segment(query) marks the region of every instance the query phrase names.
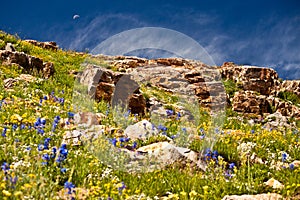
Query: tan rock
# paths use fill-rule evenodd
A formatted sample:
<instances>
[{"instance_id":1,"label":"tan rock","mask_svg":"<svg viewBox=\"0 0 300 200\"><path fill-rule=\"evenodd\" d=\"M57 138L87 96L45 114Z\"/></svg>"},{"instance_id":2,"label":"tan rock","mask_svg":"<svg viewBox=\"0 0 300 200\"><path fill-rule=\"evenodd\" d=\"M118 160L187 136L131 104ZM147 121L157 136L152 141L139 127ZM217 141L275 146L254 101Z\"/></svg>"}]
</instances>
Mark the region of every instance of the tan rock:
<instances>
[{"instance_id":1,"label":"tan rock","mask_svg":"<svg viewBox=\"0 0 300 200\"><path fill-rule=\"evenodd\" d=\"M269 179L268 181L264 182L264 184L273 188L274 189L281 189L285 186L284 185L275 179L273 178Z\"/></svg>"},{"instance_id":2,"label":"tan rock","mask_svg":"<svg viewBox=\"0 0 300 200\"><path fill-rule=\"evenodd\" d=\"M275 193L268 193L270 194L265 194L249 195L227 195L221 200L280 200L284 198L280 195Z\"/></svg>"}]
</instances>

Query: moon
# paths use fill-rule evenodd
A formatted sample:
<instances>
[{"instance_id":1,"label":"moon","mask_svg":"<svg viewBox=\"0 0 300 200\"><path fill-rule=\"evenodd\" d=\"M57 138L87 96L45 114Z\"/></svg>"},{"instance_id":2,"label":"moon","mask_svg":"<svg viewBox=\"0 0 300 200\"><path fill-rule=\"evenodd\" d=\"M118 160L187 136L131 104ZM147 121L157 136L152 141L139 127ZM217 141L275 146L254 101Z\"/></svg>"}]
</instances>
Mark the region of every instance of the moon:
<instances>
[{"instance_id":1,"label":"moon","mask_svg":"<svg viewBox=\"0 0 300 200\"><path fill-rule=\"evenodd\" d=\"M74 20L80 17L80 16L76 14L76 15L73 16L73 18Z\"/></svg>"}]
</instances>

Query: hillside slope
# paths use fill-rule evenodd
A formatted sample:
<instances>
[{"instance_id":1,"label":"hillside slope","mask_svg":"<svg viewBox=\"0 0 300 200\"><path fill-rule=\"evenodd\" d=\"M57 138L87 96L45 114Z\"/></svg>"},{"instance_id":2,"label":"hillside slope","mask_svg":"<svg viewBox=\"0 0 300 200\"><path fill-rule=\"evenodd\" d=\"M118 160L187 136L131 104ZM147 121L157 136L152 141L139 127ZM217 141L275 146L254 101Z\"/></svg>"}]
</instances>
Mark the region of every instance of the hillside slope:
<instances>
[{"instance_id":1,"label":"hillside slope","mask_svg":"<svg viewBox=\"0 0 300 200\"><path fill-rule=\"evenodd\" d=\"M271 69L252 66L240 66L228 62L219 67L206 65L198 61L173 58L149 60L135 57L92 55L69 51L63 51L52 42L22 41L14 36L0 32L0 157L0 199L96 199L243 199L252 197L258 199L300 198L300 162L299 121L300 85L299 81L285 81L278 79L277 72ZM250 196L230 196L234 194L238 195L247 194Z\"/></svg>"}]
</instances>

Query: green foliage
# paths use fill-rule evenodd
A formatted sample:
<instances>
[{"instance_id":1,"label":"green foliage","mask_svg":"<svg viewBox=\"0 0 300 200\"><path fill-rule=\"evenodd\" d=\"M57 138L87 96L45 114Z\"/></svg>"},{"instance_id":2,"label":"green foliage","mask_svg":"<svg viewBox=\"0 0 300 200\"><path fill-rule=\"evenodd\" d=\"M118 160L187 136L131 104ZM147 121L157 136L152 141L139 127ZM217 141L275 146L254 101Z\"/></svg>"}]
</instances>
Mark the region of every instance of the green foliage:
<instances>
[{"instance_id":1,"label":"green foliage","mask_svg":"<svg viewBox=\"0 0 300 200\"><path fill-rule=\"evenodd\" d=\"M300 102L300 98L294 93L289 91L280 91L278 95L279 98L285 101L289 101L293 103L295 105L299 106Z\"/></svg>"},{"instance_id":2,"label":"green foliage","mask_svg":"<svg viewBox=\"0 0 300 200\"><path fill-rule=\"evenodd\" d=\"M229 79L228 80L224 80L222 81L225 88L226 94L228 94L230 98L234 96L234 93L238 91L239 89L238 84L233 81L234 80Z\"/></svg>"}]
</instances>

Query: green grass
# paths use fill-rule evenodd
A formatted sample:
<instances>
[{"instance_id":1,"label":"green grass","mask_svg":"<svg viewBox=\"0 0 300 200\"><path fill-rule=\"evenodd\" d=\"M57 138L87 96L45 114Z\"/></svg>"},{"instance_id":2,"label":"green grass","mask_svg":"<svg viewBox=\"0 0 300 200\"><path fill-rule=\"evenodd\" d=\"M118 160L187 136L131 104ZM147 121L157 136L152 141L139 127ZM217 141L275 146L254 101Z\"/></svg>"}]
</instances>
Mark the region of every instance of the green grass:
<instances>
[{"instance_id":1,"label":"green grass","mask_svg":"<svg viewBox=\"0 0 300 200\"><path fill-rule=\"evenodd\" d=\"M192 168L174 165L161 170L146 173L134 174L113 169L104 163L84 145L76 146L67 145L68 154L66 158L58 164L58 154L49 160L47 164L43 164L45 155L55 155L52 151L53 147L60 148L66 130L60 125L52 132L52 125L56 116L68 119L68 112L73 112L73 94L74 78L67 73L71 70L78 70L88 55L80 54L75 52L59 50L55 51L43 49L22 41L16 37L0 32L0 50L3 46L3 41L15 43L17 49L47 61L53 62L56 70L53 78L41 81L35 81L31 83L19 82L10 90L5 90L3 86L3 80L7 78L17 78L21 72L16 66L8 67L0 64L0 100L3 100L0 109L0 134L7 127L6 136L0 136L0 164L7 163L10 169L0 170L0 199L56 199L63 196L69 196L63 188L66 181L72 182L76 188L77 200L84 196L88 199L106 199L110 197L114 199L126 199L135 195L132 199L137 199L144 194L152 199L165 197L169 199L220 199L229 194L254 194L274 192L290 198L300 194L300 168L290 169L288 165L295 160L300 160L300 130L287 130L283 132L275 130L270 131L259 125L253 127L242 121L226 119L223 128L215 132L216 142L212 150L217 150L220 156L217 163L213 161L208 162L208 168L206 172ZM96 102L90 101L93 111L105 114L102 124L115 130L124 129L142 118L132 115L121 115L127 110L119 111L112 110L107 102ZM171 109L179 101L177 97L153 87L142 86L142 91L146 98L155 97L169 105L165 109ZM215 130L212 126L211 119L207 111L200 109L198 113L195 134L206 136L210 131ZM187 122L175 117L156 119L166 127L168 136L176 135L184 127L189 128ZM273 189L264 185L264 181L274 178L284 184L283 189ZM46 119L43 135L37 132L37 128L32 127L39 117ZM145 141L137 140L139 147L159 141L165 141L164 137L155 136ZM203 149L204 139L196 139L188 147L198 152ZM282 167L278 170L273 168L274 163L282 161L282 152L286 152L289 156L285 162L287 168ZM239 88L231 82L225 82L226 91L231 94ZM250 157L254 153L267 164L256 164ZM51 138L48 145L49 149L38 150L38 146L44 143L46 138ZM113 132L107 130L103 133L109 138L118 138L117 131ZM244 144L255 144L247 153L240 150ZM64 103L59 102L50 97L53 90L56 98L64 98ZM97 148L104 150L111 147L104 143ZM227 116L239 116L234 112L228 110ZM237 165L231 171L228 165L233 162ZM285 99L292 101L290 95L286 95ZM230 172L232 177L225 176L225 172ZM127 186L121 190L123 183ZM48 100L40 100L46 96ZM12 125L18 125L15 130ZM127 144L132 145L131 139ZM22 123L26 128L21 128ZM190 104L190 109L194 108ZM65 172L60 171L65 168Z\"/></svg>"}]
</instances>

